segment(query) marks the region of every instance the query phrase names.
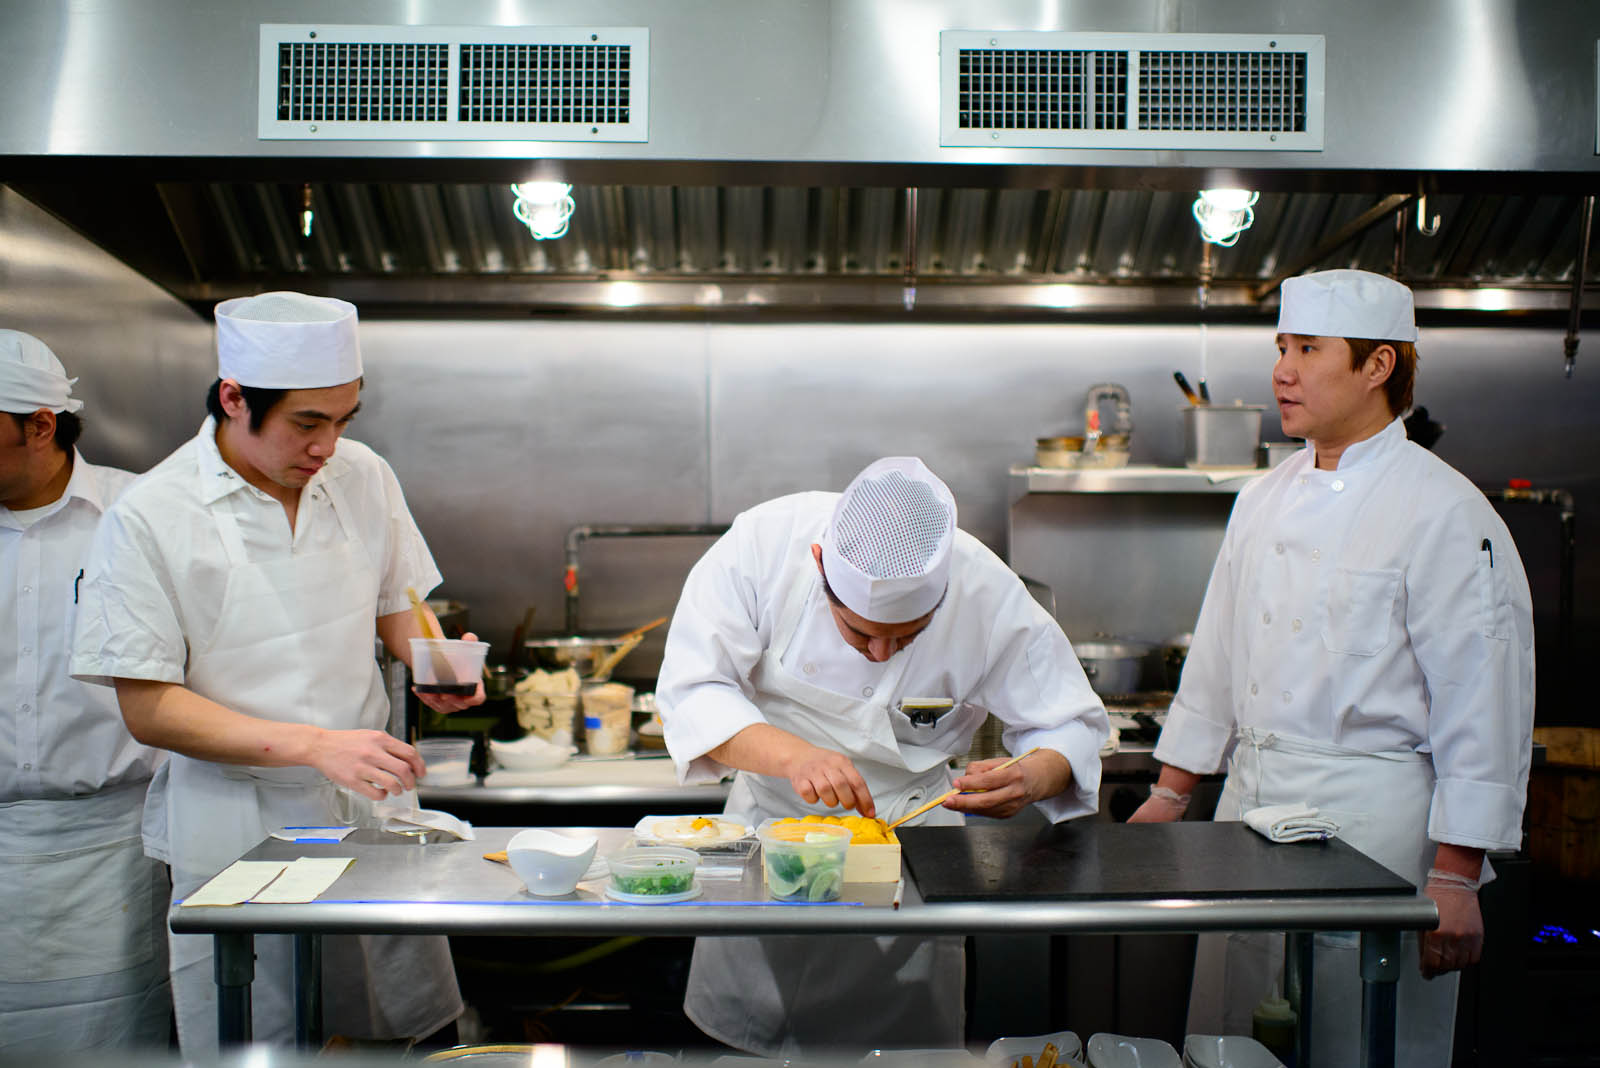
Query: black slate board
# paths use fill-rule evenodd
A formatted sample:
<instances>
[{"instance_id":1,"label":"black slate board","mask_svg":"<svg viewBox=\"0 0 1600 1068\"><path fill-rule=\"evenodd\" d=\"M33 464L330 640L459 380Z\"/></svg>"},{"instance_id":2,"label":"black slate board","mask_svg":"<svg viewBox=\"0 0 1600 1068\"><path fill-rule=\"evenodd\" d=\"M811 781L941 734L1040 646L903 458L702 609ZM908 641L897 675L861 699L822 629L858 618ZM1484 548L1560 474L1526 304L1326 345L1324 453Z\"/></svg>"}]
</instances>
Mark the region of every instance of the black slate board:
<instances>
[{"instance_id":1,"label":"black slate board","mask_svg":"<svg viewBox=\"0 0 1600 1068\"><path fill-rule=\"evenodd\" d=\"M931 902L1012 899L1150 899L1170 897L1305 896L1416 892L1413 885L1341 841L1272 844L1242 823L1185 822L1158 824L1117 824L1080 820L1046 827L992 820L961 827L947 826L897 829L904 857L924 900Z\"/></svg>"}]
</instances>

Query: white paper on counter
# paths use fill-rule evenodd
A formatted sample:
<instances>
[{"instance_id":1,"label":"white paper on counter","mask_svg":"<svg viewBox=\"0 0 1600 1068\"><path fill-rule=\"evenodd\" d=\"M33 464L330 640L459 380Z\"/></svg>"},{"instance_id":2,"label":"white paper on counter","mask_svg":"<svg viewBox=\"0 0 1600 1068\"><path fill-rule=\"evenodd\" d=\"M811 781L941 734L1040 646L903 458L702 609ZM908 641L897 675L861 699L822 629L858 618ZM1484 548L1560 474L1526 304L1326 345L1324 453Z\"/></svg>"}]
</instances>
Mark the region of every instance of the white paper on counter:
<instances>
[{"instance_id":1,"label":"white paper on counter","mask_svg":"<svg viewBox=\"0 0 1600 1068\"><path fill-rule=\"evenodd\" d=\"M375 804L374 815L382 819L381 830L388 832L404 832L421 828L442 831L462 840L473 841L476 836L471 824L445 812L420 808L415 790L408 790L392 798L388 798Z\"/></svg>"},{"instance_id":2,"label":"white paper on counter","mask_svg":"<svg viewBox=\"0 0 1600 1068\"><path fill-rule=\"evenodd\" d=\"M182 902L182 906L218 906L237 905L253 898L278 877L290 863L285 861L248 861L240 860L229 866Z\"/></svg>"},{"instance_id":3,"label":"white paper on counter","mask_svg":"<svg viewBox=\"0 0 1600 1068\"><path fill-rule=\"evenodd\" d=\"M286 866L278 878L250 899L256 903L305 903L313 901L331 886L353 862L354 858L301 857Z\"/></svg>"}]
</instances>

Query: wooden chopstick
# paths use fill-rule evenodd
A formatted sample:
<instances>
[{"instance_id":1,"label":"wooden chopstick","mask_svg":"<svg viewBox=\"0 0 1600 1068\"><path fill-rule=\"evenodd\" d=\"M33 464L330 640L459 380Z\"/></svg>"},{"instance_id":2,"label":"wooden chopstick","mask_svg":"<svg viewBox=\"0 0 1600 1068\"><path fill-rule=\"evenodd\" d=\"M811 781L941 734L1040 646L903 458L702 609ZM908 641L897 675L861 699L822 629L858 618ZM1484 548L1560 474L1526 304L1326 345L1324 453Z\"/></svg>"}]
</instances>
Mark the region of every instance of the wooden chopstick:
<instances>
[{"instance_id":1,"label":"wooden chopstick","mask_svg":"<svg viewBox=\"0 0 1600 1068\"><path fill-rule=\"evenodd\" d=\"M891 823L887 826L886 830L892 830L911 819L924 813L941 804L949 798L965 792L983 792L954 789L935 798L913 811ZM1034 747L987 771L997 771L1011 766L1038 750L1038 747Z\"/></svg>"},{"instance_id":2,"label":"wooden chopstick","mask_svg":"<svg viewBox=\"0 0 1600 1068\"><path fill-rule=\"evenodd\" d=\"M442 638L443 634L435 632L431 616L426 610L422 601L413 587L408 586L406 591L422 637L432 639Z\"/></svg>"}]
</instances>

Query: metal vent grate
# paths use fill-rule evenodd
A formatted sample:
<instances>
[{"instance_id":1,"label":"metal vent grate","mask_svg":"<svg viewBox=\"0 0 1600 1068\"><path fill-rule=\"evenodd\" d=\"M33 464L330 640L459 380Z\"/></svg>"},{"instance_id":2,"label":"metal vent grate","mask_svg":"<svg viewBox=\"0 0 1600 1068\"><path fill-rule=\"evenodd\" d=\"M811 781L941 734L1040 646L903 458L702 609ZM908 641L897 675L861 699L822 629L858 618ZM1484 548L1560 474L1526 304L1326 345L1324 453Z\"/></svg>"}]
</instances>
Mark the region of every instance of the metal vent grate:
<instances>
[{"instance_id":1,"label":"metal vent grate","mask_svg":"<svg viewBox=\"0 0 1600 1068\"><path fill-rule=\"evenodd\" d=\"M448 47L444 44L365 43L310 41L278 44L277 117L280 121L329 122L443 122L448 108Z\"/></svg>"},{"instance_id":2,"label":"metal vent grate","mask_svg":"<svg viewBox=\"0 0 1600 1068\"><path fill-rule=\"evenodd\" d=\"M459 121L472 122L616 124L630 122L631 50L627 45L582 45L462 44L460 51Z\"/></svg>"},{"instance_id":3,"label":"metal vent grate","mask_svg":"<svg viewBox=\"0 0 1600 1068\"><path fill-rule=\"evenodd\" d=\"M649 30L642 27L261 24L259 31L257 116L259 138L291 140L557 141L646 142L649 128Z\"/></svg>"},{"instance_id":4,"label":"metal vent grate","mask_svg":"<svg viewBox=\"0 0 1600 1068\"><path fill-rule=\"evenodd\" d=\"M1060 31L949 31L940 33L941 145L956 147L1320 150L1322 145L1324 38L1306 35L1119 34Z\"/></svg>"},{"instance_id":5,"label":"metal vent grate","mask_svg":"<svg viewBox=\"0 0 1600 1068\"><path fill-rule=\"evenodd\" d=\"M1122 129L1127 121L1127 53L1009 49L961 49L959 56L958 123L962 129Z\"/></svg>"},{"instance_id":6,"label":"metal vent grate","mask_svg":"<svg viewBox=\"0 0 1600 1068\"><path fill-rule=\"evenodd\" d=\"M1277 51L1244 52L1145 51L1140 54L1139 87L1139 128L1150 130L1305 132L1307 116L1307 55Z\"/></svg>"}]
</instances>

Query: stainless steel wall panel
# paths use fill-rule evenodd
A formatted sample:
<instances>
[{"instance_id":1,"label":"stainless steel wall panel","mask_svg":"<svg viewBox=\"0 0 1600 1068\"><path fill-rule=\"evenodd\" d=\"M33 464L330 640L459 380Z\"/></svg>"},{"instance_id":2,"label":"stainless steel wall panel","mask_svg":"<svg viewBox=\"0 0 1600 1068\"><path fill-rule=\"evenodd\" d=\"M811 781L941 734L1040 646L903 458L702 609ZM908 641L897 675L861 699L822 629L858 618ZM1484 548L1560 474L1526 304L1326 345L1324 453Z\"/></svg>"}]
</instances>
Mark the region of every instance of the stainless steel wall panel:
<instances>
[{"instance_id":1,"label":"stainless steel wall panel","mask_svg":"<svg viewBox=\"0 0 1600 1068\"><path fill-rule=\"evenodd\" d=\"M1593 41L1600 36L1600 7L1578 0L1526 4L1508 0L1320 3L1316 0L1133 0L1117 4L1040 5L1029 0L708 0L691 4L636 0L416 0L401 7L379 0L113 0L88 6L65 0L10 0L0 44L0 155L439 158L536 159L552 178L567 160L726 162L799 162L831 167L935 163L1127 168L1123 184L1138 183L1144 167L1596 172ZM260 22L446 25L588 24L647 27L651 37L650 140L642 144L505 141L459 142L261 141L256 136L256 60ZM1325 150L1321 153L939 148L938 33L952 28L1315 34L1327 38Z\"/></svg>"},{"instance_id":2,"label":"stainless steel wall panel","mask_svg":"<svg viewBox=\"0 0 1600 1068\"><path fill-rule=\"evenodd\" d=\"M84 401L81 450L89 461L141 472L194 434L205 417L204 393L216 376L212 326L142 277L99 250L6 187L0 185L0 326L32 333L48 344L77 382L73 394Z\"/></svg>"}]
</instances>

